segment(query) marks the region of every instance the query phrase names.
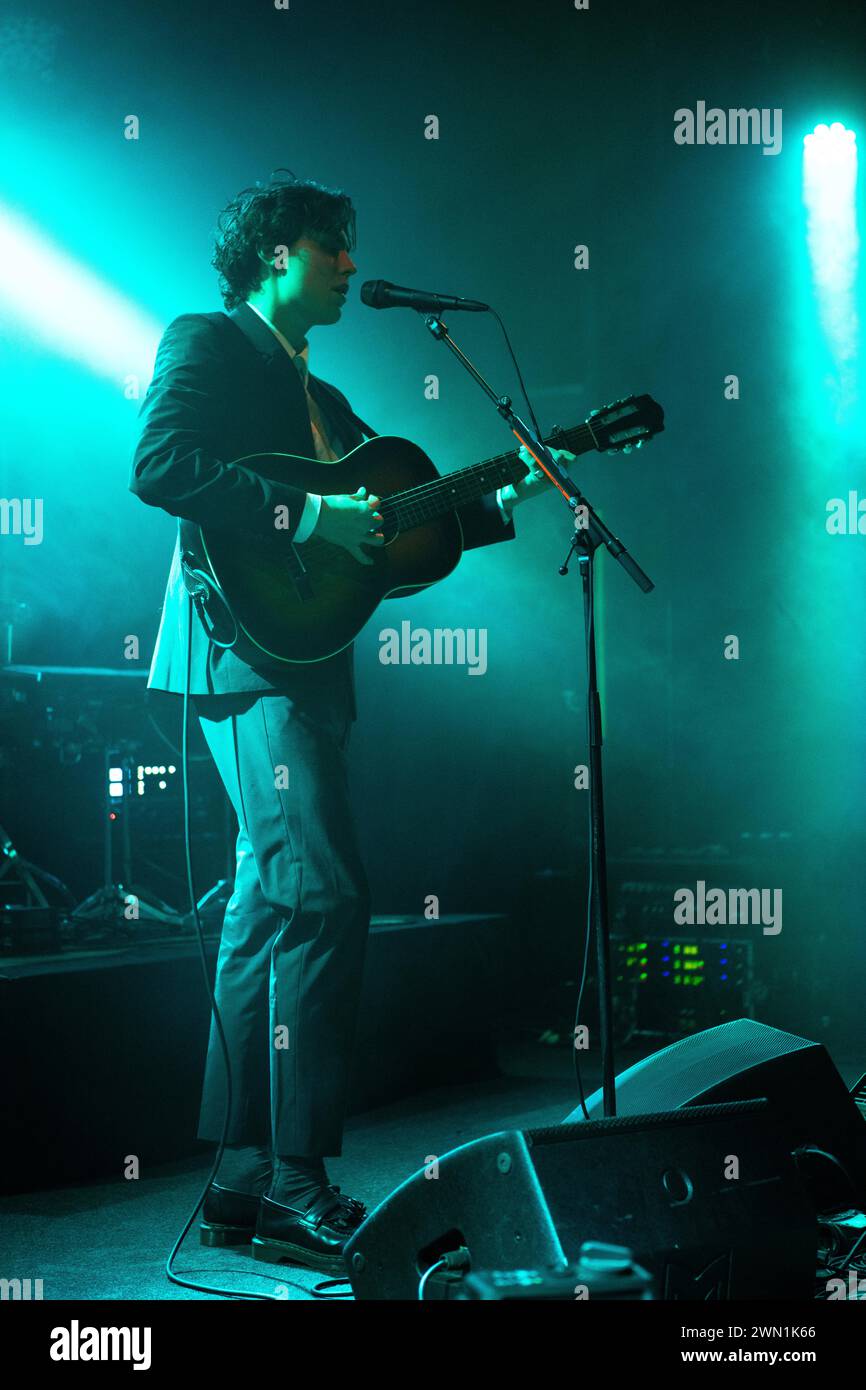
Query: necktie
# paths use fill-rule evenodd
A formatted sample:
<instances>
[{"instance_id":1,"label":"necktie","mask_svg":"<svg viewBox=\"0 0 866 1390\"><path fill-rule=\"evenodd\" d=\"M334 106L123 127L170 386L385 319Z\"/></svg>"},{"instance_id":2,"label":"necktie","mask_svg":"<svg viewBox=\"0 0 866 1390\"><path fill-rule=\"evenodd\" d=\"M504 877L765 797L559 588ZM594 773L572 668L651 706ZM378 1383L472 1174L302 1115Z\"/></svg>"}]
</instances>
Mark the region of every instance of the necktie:
<instances>
[{"instance_id":1,"label":"necktie","mask_svg":"<svg viewBox=\"0 0 866 1390\"><path fill-rule=\"evenodd\" d=\"M334 462L340 457L332 448L329 440L327 425L317 404L309 392L307 362L299 352L293 359L302 381L309 413L316 455L319 462Z\"/></svg>"}]
</instances>

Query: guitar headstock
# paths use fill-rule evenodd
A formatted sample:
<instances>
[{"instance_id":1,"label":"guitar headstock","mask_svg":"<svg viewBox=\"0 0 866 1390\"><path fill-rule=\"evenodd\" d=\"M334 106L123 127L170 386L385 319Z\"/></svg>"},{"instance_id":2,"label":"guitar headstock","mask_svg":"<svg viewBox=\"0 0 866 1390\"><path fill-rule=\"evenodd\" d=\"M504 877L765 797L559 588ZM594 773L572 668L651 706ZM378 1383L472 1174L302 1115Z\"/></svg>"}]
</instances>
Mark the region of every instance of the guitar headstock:
<instances>
[{"instance_id":1,"label":"guitar headstock","mask_svg":"<svg viewBox=\"0 0 866 1390\"><path fill-rule=\"evenodd\" d=\"M660 405L647 394L629 396L591 413L585 422L592 435L596 450L611 452L629 452L633 447L637 448L664 429L664 412Z\"/></svg>"}]
</instances>

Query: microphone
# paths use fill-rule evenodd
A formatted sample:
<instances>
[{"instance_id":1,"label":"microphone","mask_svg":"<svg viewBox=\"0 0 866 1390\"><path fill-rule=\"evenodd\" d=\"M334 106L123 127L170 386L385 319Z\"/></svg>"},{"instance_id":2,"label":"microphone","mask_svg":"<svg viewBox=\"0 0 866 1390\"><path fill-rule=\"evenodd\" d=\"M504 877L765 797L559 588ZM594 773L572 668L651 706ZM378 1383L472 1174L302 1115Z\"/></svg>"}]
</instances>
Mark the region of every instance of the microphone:
<instances>
[{"instance_id":1,"label":"microphone","mask_svg":"<svg viewBox=\"0 0 866 1390\"><path fill-rule=\"evenodd\" d=\"M378 309L405 307L436 314L449 310L464 310L476 312L490 311L488 305L478 301L401 287L382 280L364 282L361 287L360 298L365 305Z\"/></svg>"}]
</instances>

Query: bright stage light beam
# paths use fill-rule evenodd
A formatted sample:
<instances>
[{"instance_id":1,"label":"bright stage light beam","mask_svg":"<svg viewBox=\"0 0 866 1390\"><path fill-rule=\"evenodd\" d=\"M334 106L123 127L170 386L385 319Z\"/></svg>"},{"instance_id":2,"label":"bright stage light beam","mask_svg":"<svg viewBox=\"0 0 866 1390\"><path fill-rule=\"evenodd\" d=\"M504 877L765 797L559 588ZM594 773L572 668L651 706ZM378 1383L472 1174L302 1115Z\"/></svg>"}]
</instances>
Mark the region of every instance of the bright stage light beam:
<instances>
[{"instance_id":1,"label":"bright stage light beam","mask_svg":"<svg viewBox=\"0 0 866 1390\"><path fill-rule=\"evenodd\" d=\"M11 209L0 206L0 305L50 351L79 363L123 387L128 377L136 377L142 393L152 374L154 355L162 331L158 323L79 262L35 224Z\"/></svg>"},{"instance_id":2,"label":"bright stage light beam","mask_svg":"<svg viewBox=\"0 0 866 1390\"><path fill-rule=\"evenodd\" d=\"M859 348L859 324L857 304L857 289L859 242L856 205L857 187L857 149L855 132L835 121L831 126L820 124L803 140L803 197L807 212L807 240L819 317L838 375L838 412L843 415L854 403L857 395L856 371Z\"/></svg>"}]
</instances>

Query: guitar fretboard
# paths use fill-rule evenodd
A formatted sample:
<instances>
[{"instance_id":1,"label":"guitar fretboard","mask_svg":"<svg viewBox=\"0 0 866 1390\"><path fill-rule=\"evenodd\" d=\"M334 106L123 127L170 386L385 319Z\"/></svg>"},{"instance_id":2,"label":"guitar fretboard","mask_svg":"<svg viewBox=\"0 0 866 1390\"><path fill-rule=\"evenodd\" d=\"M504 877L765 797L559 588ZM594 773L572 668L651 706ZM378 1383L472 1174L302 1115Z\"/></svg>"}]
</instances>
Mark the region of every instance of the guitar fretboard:
<instances>
[{"instance_id":1,"label":"guitar fretboard","mask_svg":"<svg viewBox=\"0 0 866 1390\"><path fill-rule=\"evenodd\" d=\"M386 521L391 522L402 532L445 514L524 477L528 469L516 450L499 455L402 492L392 494L381 502L380 509ZM589 423L584 423L569 430L559 431L545 439L545 443L554 448L564 448L575 454L586 453L597 446Z\"/></svg>"}]
</instances>

